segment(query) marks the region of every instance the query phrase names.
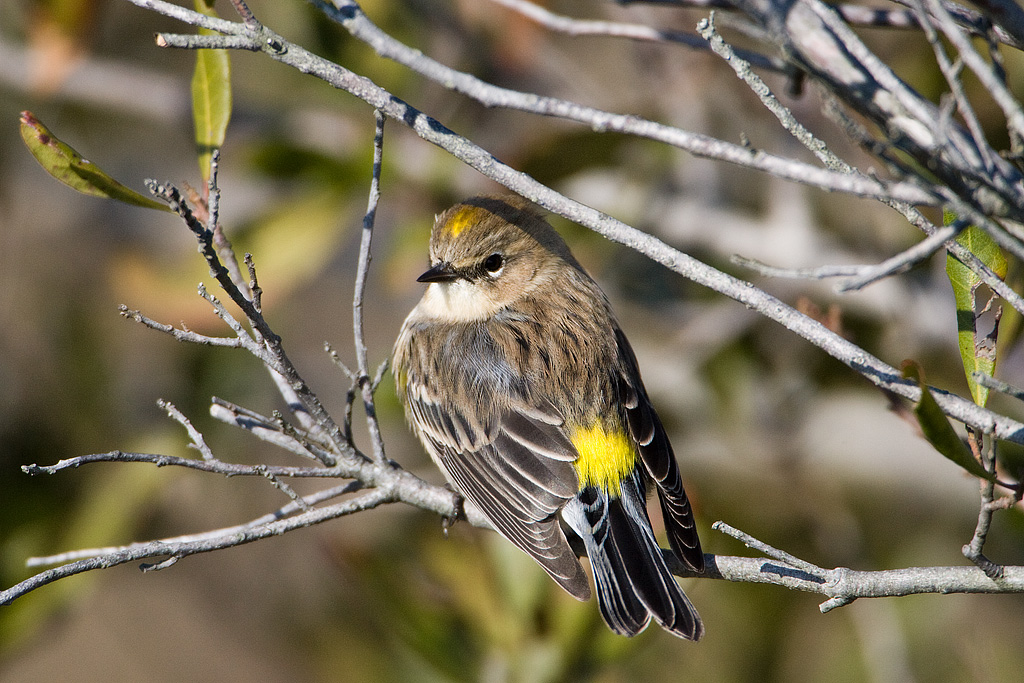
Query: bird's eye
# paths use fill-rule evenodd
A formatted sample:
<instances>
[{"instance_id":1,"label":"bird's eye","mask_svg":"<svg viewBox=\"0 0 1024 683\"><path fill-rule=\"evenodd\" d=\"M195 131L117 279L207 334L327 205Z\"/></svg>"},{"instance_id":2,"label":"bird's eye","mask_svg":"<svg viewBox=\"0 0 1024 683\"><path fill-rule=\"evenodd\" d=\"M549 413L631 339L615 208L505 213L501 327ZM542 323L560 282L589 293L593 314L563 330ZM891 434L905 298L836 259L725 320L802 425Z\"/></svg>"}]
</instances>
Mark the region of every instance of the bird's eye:
<instances>
[{"instance_id":1,"label":"bird's eye","mask_svg":"<svg viewBox=\"0 0 1024 683\"><path fill-rule=\"evenodd\" d=\"M500 253L493 253L484 260L483 266L486 271L491 274L495 274L501 270L504 264L504 259Z\"/></svg>"}]
</instances>

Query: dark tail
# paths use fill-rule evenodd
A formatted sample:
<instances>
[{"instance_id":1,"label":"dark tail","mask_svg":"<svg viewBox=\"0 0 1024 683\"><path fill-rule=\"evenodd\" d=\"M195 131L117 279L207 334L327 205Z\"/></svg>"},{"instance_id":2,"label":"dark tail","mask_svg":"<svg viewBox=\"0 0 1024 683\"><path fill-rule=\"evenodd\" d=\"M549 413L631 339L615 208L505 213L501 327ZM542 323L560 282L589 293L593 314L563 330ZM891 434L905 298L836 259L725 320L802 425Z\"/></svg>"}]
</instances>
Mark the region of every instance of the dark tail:
<instances>
[{"instance_id":1,"label":"dark tail","mask_svg":"<svg viewBox=\"0 0 1024 683\"><path fill-rule=\"evenodd\" d=\"M651 528L638 475L624 480L620 497L614 498L594 488L586 488L566 507L563 514L571 527L583 538L595 578L601 612L608 626L617 633L631 637L642 631L652 618L663 628L677 636L696 641L703 635L703 625L699 616L669 570Z\"/></svg>"}]
</instances>

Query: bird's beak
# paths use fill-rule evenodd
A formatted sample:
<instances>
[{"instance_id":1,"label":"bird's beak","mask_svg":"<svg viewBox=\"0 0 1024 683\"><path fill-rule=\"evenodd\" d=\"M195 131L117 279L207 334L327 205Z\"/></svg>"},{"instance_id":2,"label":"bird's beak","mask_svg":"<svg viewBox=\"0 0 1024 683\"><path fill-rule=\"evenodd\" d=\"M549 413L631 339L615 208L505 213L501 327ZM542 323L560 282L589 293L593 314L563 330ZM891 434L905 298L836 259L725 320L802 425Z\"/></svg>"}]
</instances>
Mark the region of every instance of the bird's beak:
<instances>
[{"instance_id":1,"label":"bird's beak","mask_svg":"<svg viewBox=\"0 0 1024 683\"><path fill-rule=\"evenodd\" d=\"M417 278L418 282L430 283L439 282L450 282L458 278L458 276L450 264L446 262L442 261L432 267Z\"/></svg>"}]
</instances>

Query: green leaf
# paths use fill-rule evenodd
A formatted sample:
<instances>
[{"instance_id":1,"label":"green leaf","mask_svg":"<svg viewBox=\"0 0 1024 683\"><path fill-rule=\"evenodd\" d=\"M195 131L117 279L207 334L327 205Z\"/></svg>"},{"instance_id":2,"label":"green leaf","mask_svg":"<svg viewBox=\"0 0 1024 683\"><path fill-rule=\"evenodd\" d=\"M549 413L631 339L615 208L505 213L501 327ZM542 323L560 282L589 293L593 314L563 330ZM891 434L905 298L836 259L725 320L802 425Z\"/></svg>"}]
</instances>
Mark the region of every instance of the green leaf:
<instances>
[{"instance_id":1,"label":"green leaf","mask_svg":"<svg viewBox=\"0 0 1024 683\"><path fill-rule=\"evenodd\" d=\"M914 408L914 412L926 440L941 454L974 476L991 481L995 481L995 475L986 471L974 456L969 447L961 440L947 417L942 411L928 387L923 380L923 374L920 367L916 362L907 360L902 364L903 376L916 382L921 390L921 398Z\"/></svg>"},{"instance_id":2,"label":"green leaf","mask_svg":"<svg viewBox=\"0 0 1024 683\"><path fill-rule=\"evenodd\" d=\"M223 145L232 110L232 98L229 57L226 50L201 49L196 51L196 62L191 84L195 138L199 153L199 163L204 183L210 179L210 164L213 151ZM211 3L201 0L195 0L196 10L209 16L216 16ZM201 28L200 35L216 35L213 31Z\"/></svg>"},{"instance_id":3,"label":"green leaf","mask_svg":"<svg viewBox=\"0 0 1024 683\"><path fill-rule=\"evenodd\" d=\"M994 330L992 338L985 337L979 338L977 331L977 319L980 314L975 299L975 293L982 282L979 276L950 254L947 254L946 272L953 288L956 310L958 334L958 344L970 391L976 404L983 407L987 402L989 389L975 381L973 373L980 372L990 376L994 374L996 359L994 335L998 330ZM999 278L1006 278L1007 262L999 247L988 234L976 226L970 225L959 234L956 241L969 250L991 269ZM957 217L947 210L944 215L944 222L949 226Z\"/></svg>"},{"instance_id":4,"label":"green leaf","mask_svg":"<svg viewBox=\"0 0 1024 683\"><path fill-rule=\"evenodd\" d=\"M169 207L162 203L138 193L123 185L86 159L74 149L54 136L47 127L30 112L24 110L20 116L20 134L30 152L48 173L72 189L88 195L113 199L126 203L147 208L169 211Z\"/></svg>"}]
</instances>

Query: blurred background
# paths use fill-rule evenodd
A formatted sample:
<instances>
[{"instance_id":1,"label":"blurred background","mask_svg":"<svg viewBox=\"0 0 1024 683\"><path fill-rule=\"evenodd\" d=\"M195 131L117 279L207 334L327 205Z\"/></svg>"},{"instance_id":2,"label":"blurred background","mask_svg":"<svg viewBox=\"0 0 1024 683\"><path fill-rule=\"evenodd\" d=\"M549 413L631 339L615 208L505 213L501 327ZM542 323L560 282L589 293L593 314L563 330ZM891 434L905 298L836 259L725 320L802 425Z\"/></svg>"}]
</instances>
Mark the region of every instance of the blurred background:
<instances>
[{"instance_id":1,"label":"blurred background","mask_svg":"<svg viewBox=\"0 0 1024 683\"><path fill-rule=\"evenodd\" d=\"M0 679L7 681L632 681L919 681L1020 680L1024 597L953 595L864 601L821 615L820 598L770 586L687 579L684 586L706 621L707 637L699 644L681 642L654 627L633 640L612 635L592 603L577 603L497 535L458 524L445 538L439 518L394 505L241 548L189 558L164 571L143 574L131 564L50 584L0 610ZM76 548L115 545L241 524L288 502L269 482L138 465L93 465L47 477L28 477L19 466L116 449L194 456L184 432L155 406L159 397L175 403L202 430L219 458L244 463L302 464L207 415L214 395L266 414L284 408L265 371L242 351L186 346L118 316L121 303L160 321L212 334L228 334L196 292L198 282L213 283L190 235L176 217L75 194L44 173L18 138L18 113L28 109L82 154L137 191L146 177L199 187L188 91L195 55L154 47L154 31L189 31L181 25L115 0L17 0L0 3L0 583L6 588L31 575L25 559ZM719 518L815 564L870 570L961 564L977 518L978 483L930 449L865 380L781 327L577 226L555 219L576 254L609 294L638 355L649 390L670 432L709 553L750 554L740 544L709 529ZM534 177L815 314L891 365L913 357L936 386L966 394L944 256L859 293L837 296L829 283L761 280L728 262L735 253L785 267L877 262L911 245L920 235L886 207L811 190L644 141L596 133L574 124L481 107L380 58L305 3L253 1L255 15L280 34L369 78ZM221 163L222 221L238 252L251 251L257 263L266 317L330 411L340 417L348 382L322 351L327 340L351 363L351 301L359 229L369 184L374 116L364 103L258 55L235 53L232 58L235 109ZM674 46L557 36L488 1L367 0L362 7L387 32L443 62L501 85L644 117L808 160L717 57ZM418 298L432 216L467 195L498 188L395 123L389 123L366 311L370 363L386 359L403 318ZM865 38L915 87L936 98L943 86L928 45L916 34L868 30ZM443 481L407 430L389 377L377 397L389 457L436 484ZM702 12L560 0L547 6L573 16L607 17L691 31ZM1024 564L1024 521L1019 508L996 516L985 554L1000 564ZM813 92L789 99L785 80L767 77L796 115L852 163L870 165L823 121ZM1001 353L1000 377L1024 385L1020 351L1010 344ZM1020 86L1021 54L1007 52L1008 69ZM1020 418L1020 407L995 396L992 406Z\"/></svg>"}]
</instances>

